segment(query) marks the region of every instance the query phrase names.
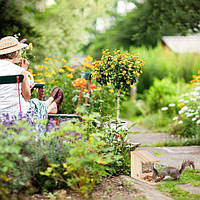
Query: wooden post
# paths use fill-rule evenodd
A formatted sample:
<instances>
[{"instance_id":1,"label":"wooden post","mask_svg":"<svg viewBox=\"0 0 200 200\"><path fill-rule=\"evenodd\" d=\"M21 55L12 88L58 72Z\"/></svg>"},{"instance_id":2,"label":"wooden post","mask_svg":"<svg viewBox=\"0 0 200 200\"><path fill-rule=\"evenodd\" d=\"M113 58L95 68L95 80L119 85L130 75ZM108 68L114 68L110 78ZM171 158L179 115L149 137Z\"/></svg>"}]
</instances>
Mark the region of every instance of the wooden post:
<instances>
[{"instance_id":1,"label":"wooden post","mask_svg":"<svg viewBox=\"0 0 200 200\"><path fill-rule=\"evenodd\" d=\"M119 121L120 113L120 89L118 89L117 100L117 121Z\"/></svg>"}]
</instances>

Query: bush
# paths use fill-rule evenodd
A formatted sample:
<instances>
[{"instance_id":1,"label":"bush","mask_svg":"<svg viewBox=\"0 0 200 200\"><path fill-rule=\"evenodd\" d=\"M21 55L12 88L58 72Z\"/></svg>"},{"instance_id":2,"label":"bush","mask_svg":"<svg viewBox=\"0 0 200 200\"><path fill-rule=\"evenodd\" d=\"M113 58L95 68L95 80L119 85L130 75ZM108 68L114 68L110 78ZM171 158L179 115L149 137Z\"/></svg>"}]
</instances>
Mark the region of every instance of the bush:
<instances>
[{"instance_id":1,"label":"bush","mask_svg":"<svg viewBox=\"0 0 200 200\"><path fill-rule=\"evenodd\" d=\"M155 78L159 79L160 80L164 78L165 77L169 77L174 82L179 82L177 81L182 80L185 82L189 82L193 74L198 70L199 66L200 59L199 56L191 54L176 54L169 50L170 51L165 51L160 44L157 47L153 49L149 48L149 49L143 47L139 48L132 47L130 48L130 52L135 51L142 55L143 59L146 63L143 68L144 73L142 77L139 78L139 81L137 85L137 92L140 93L144 93L144 91L148 89L153 85L154 79Z\"/></svg>"},{"instance_id":2,"label":"bush","mask_svg":"<svg viewBox=\"0 0 200 200\"><path fill-rule=\"evenodd\" d=\"M6 115L5 118L0 120L0 127L1 125L0 134L0 149L1 153L0 160L0 199L3 199L10 198L10 191L15 192L15 188L19 186L20 185L21 187L25 184L22 180L18 179L22 172L19 167L22 164L28 162L29 159L26 154L20 154L23 150L33 138L36 133L33 127L29 126L30 125L26 123L26 121L22 120L16 121L18 120L9 119L9 115Z\"/></svg>"},{"instance_id":3,"label":"bush","mask_svg":"<svg viewBox=\"0 0 200 200\"><path fill-rule=\"evenodd\" d=\"M0 134L1 151L3 154L0 158L1 173L0 180L1 185L0 190L0 195L1 199L8 199L12 198L22 191L25 196L30 195L36 192L47 192L68 186L86 198L88 198L95 185L100 182L102 176L109 176L121 174L130 173L130 163L129 152L132 147L127 141L127 130L109 128L105 129L111 123L108 118L104 119L97 112L90 115L84 114L84 120L80 121L76 119L68 121L62 122L60 127L55 126L55 122L49 121L49 127L53 128L47 130L46 135L40 135L35 131L34 127L29 126L25 120L19 121L8 120L1 123L2 127ZM80 107L78 111L80 113L88 109Z\"/></svg>"},{"instance_id":4,"label":"bush","mask_svg":"<svg viewBox=\"0 0 200 200\"><path fill-rule=\"evenodd\" d=\"M200 138L200 86L195 86L195 87L191 89L191 92L183 94L180 99L178 105L180 109L178 112L178 116L173 119L176 120L176 121L174 129L172 131L174 134L189 138L193 137L194 138Z\"/></svg>"},{"instance_id":5,"label":"bush","mask_svg":"<svg viewBox=\"0 0 200 200\"><path fill-rule=\"evenodd\" d=\"M165 78L161 80L155 79L154 82L153 86L151 86L149 90L146 91L145 96L145 101L151 113L159 111L162 107L167 107L169 104L174 107L178 100L178 96L184 88L185 85L184 84L180 82L176 84L174 84L170 78ZM169 115L173 115L173 110L170 111L172 112L168 112Z\"/></svg>"}]
</instances>

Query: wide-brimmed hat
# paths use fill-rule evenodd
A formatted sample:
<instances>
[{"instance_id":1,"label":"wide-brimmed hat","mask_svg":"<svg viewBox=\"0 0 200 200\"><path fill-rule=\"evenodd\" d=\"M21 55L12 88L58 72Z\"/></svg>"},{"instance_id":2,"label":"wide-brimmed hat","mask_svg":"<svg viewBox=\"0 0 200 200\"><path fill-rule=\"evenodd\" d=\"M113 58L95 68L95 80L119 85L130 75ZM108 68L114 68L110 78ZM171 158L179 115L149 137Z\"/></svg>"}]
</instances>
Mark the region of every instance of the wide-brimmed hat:
<instances>
[{"instance_id":1,"label":"wide-brimmed hat","mask_svg":"<svg viewBox=\"0 0 200 200\"><path fill-rule=\"evenodd\" d=\"M2 55L14 52L21 49L28 47L28 45L23 43L20 43L16 38L11 36L9 36L2 38L0 41L0 55Z\"/></svg>"}]
</instances>

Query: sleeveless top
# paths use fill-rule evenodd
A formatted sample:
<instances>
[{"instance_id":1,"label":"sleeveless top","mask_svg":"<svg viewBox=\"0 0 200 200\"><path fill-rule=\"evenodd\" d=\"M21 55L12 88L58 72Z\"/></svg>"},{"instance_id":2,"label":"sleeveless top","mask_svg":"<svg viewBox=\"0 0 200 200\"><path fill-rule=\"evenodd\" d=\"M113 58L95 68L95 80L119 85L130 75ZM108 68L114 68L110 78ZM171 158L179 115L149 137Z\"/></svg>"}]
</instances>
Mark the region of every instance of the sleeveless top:
<instances>
[{"instance_id":1,"label":"sleeveless top","mask_svg":"<svg viewBox=\"0 0 200 200\"><path fill-rule=\"evenodd\" d=\"M19 100L18 91L18 87L17 83L15 84L0 84L0 116L1 118L3 114L7 114L8 113L10 117L15 115L17 117L20 111ZM12 75L16 75L21 74L21 73L24 69L12 63L11 61L3 60L0 59L0 76ZM20 84L20 93L21 109L23 114L25 115L27 112L30 106L30 103L25 101L22 95L21 94L21 82Z\"/></svg>"}]
</instances>

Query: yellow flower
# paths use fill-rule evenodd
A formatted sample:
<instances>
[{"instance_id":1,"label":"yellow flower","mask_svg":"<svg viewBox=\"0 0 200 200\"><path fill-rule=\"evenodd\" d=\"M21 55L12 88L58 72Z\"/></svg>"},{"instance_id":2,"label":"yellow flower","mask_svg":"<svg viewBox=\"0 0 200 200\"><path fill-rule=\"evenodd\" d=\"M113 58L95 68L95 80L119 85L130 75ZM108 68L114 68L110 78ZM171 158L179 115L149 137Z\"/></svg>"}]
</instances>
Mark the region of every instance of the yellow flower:
<instances>
[{"instance_id":1,"label":"yellow flower","mask_svg":"<svg viewBox=\"0 0 200 200\"><path fill-rule=\"evenodd\" d=\"M181 108L185 105L184 104L183 102L177 105L179 106L177 107Z\"/></svg>"},{"instance_id":2,"label":"yellow flower","mask_svg":"<svg viewBox=\"0 0 200 200\"><path fill-rule=\"evenodd\" d=\"M73 74L67 74L67 77L72 79L73 78Z\"/></svg>"},{"instance_id":3,"label":"yellow flower","mask_svg":"<svg viewBox=\"0 0 200 200\"><path fill-rule=\"evenodd\" d=\"M45 64L50 64L46 61L42 62Z\"/></svg>"},{"instance_id":4,"label":"yellow flower","mask_svg":"<svg viewBox=\"0 0 200 200\"><path fill-rule=\"evenodd\" d=\"M104 165L108 164L104 161L100 160L96 162L99 164Z\"/></svg>"},{"instance_id":5,"label":"yellow flower","mask_svg":"<svg viewBox=\"0 0 200 200\"><path fill-rule=\"evenodd\" d=\"M32 74L33 74L33 70L32 69L28 69L28 71Z\"/></svg>"},{"instance_id":6,"label":"yellow flower","mask_svg":"<svg viewBox=\"0 0 200 200\"><path fill-rule=\"evenodd\" d=\"M88 62L89 61L88 58L84 58L83 60L84 62Z\"/></svg>"},{"instance_id":7,"label":"yellow flower","mask_svg":"<svg viewBox=\"0 0 200 200\"><path fill-rule=\"evenodd\" d=\"M44 81L44 79L35 79L35 82L39 83L43 83Z\"/></svg>"},{"instance_id":8,"label":"yellow flower","mask_svg":"<svg viewBox=\"0 0 200 200\"><path fill-rule=\"evenodd\" d=\"M56 75L56 72L54 71L51 72L52 75Z\"/></svg>"},{"instance_id":9,"label":"yellow flower","mask_svg":"<svg viewBox=\"0 0 200 200\"><path fill-rule=\"evenodd\" d=\"M62 59L62 62L66 63L67 61L64 59Z\"/></svg>"},{"instance_id":10,"label":"yellow flower","mask_svg":"<svg viewBox=\"0 0 200 200\"><path fill-rule=\"evenodd\" d=\"M87 57L90 62L94 61L93 60L93 57L89 56Z\"/></svg>"},{"instance_id":11,"label":"yellow flower","mask_svg":"<svg viewBox=\"0 0 200 200\"><path fill-rule=\"evenodd\" d=\"M112 89L109 90L110 93L114 93L114 90Z\"/></svg>"},{"instance_id":12,"label":"yellow flower","mask_svg":"<svg viewBox=\"0 0 200 200\"><path fill-rule=\"evenodd\" d=\"M58 62L58 60L56 59L52 60L55 62Z\"/></svg>"},{"instance_id":13,"label":"yellow flower","mask_svg":"<svg viewBox=\"0 0 200 200\"><path fill-rule=\"evenodd\" d=\"M98 90L102 90L102 87L98 86L100 87L97 87Z\"/></svg>"},{"instance_id":14,"label":"yellow flower","mask_svg":"<svg viewBox=\"0 0 200 200\"><path fill-rule=\"evenodd\" d=\"M42 73L38 72L37 75L39 76L44 75Z\"/></svg>"},{"instance_id":15,"label":"yellow flower","mask_svg":"<svg viewBox=\"0 0 200 200\"><path fill-rule=\"evenodd\" d=\"M65 73L65 70L61 68L57 71L59 71L59 73Z\"/></svg>"},{"instance_id":16,"label":"yellow flower","mask_svg":"<svg viewBox=\"0 0 200 200\"><path fill-rule=\"evenodd\" d=\"M198 74L200 74L200 68L198 71Z\"/></svg>"},{"instance_id":17,"label":"yellow flower","mask_svg":"<svg viewBox=\"0 0 200 200\"><path fill-rule=\"evenodd\" d=\"M51 58L44 58L44 60L48 60L47 61L51 60Z\"/></svg>"},{"instance_id":18,"label":"yellow flower","mask_svg":"<svg viewBox=\"0 0 200 200\"><path fill-rule=\"evenodd\" d=\"M197 86L198 84L197 83L193 83L192 86Z\"/></svg>"},{"instance_id":19,"label":"yellow flower","mask_svg":"<svg viewBox=\"0 0 200 200\"><path fill-rule=\"evenodd\" d=\"M50 74L46 74L45 77L49 78L52 77Z\"/></svg>"},{"instance_id":20,"label":"yellow flower","mask_svg":"<svg viewBox=\"0 0 200 200\"><path fill-rule=\"evenodd\" d=\"M94 141L94 137L92 135L89 139L89 142L93 142Z\"/></svg>"},{"instance_id":21,"label":"yellow flower","mask_svg":"<svg viewBox=\"0 0 200 200\"><path fill-rule=\"evenodd\" d=\"M186 84L189 89L190 85L191 84Z\"/></svg>"},{"instance_id":22,"label":"yellow flower","mask_svg":"<svg viewBox=\"0 0 200 200\"><path fill-rule=\"evenodd\" d=\"M54 67L50 67L55 70L58 68Z\"/></svg>"},{"instance_id":23,"label":"yellow flower","mask_svg":"<svg viewBox=\"0 0 200 200\"><path fill-rule=\"evenodd\" d=\"M135 89L136 87L134 85L130 85L130 87Z\"/></svg>"},{"instance_id":24,"label":"yellow flower","mask_svg":"<svg viewBox=\"0 0 200 200\"><path fill-rule=\"evenodd\" d=\"M84 92L88 92L88 90L86 89L84 89Z\"/></svg>"},{"instance_id":25,"label":"yellow flower","mask_svg":"<svg viewBox=\"0 0 200 200\"><path fill-rule=\"evenodd\" d=\"M126 73L126 71L123 71L122 74L125 75Z\"/></svg>"},{"instance_id":26,"label":"yellow flower","mask_svg":"<svg viewBox=\"0 0 200 200\"><path fill-rule=\"evenodd\" d=\"M74 58L75 61L78 61L78 58Z\"/></svg>"},{"instance_id":27,"label":"yellow flower","mask_svg":"<svg viewBox=\"0 0 200 200\"><path fill-rule=\"evenodd\" d=\"M66 168L67 168L67 164L65 163L63 163L63 167Z\"/></svg>"},{"instance_id":28,"label":"yellow flower","mask_svg":"<svg viewBox=\"0 0 200 200\"><path fill-rule=\"evenodd\" d=\"M112 70L115 66L113 65L111 65Z\"/></svg>"},{"instance_id":29,"label":"yellow flower","mask_svg":"<svg viewBox=\"0 0 200 200\"><path fill-rule=\"evenodd\" d=\"M38 65L36 66L40 69L44 69L44 66L40 65Z\"/></svg>"},{"instance_id":30,"label":"yellow flower","mask_svg":"<svg viewBox=\"0 0 200 200\"><path fill-rule=\"evenodd\" d=\"M127 81L127 84L130 84L130 81Z\"/></svg>"},{"instance_id":31,"label":"yellow flower","mask_svg":"<svg viewBox=\"0 0 200 200\"><path fill-rule=\"evenodd\" d=\"M32 43L29 43L29 47L31 51L33 48L33 47Z\"/></svg>"},{"instance_id":32,"label":"yellow flower","mask_svg":"<svg viewBox=\"0 0 200 200\"><path fill-rule=\"evenodd\" d=\"M67 70L67 71L72 72L72 71L71 67L65 65L64 68L68 69Z\"/></svg>"}]
</instances>

